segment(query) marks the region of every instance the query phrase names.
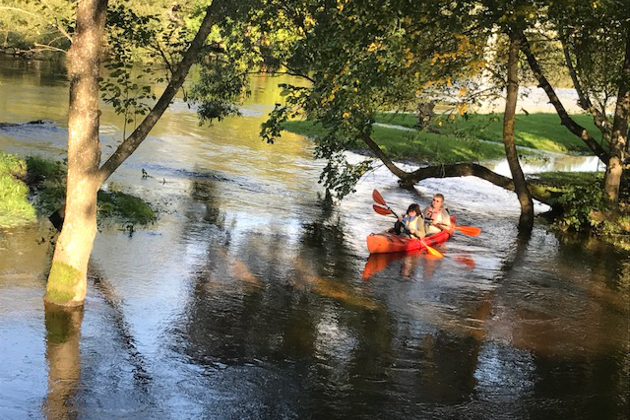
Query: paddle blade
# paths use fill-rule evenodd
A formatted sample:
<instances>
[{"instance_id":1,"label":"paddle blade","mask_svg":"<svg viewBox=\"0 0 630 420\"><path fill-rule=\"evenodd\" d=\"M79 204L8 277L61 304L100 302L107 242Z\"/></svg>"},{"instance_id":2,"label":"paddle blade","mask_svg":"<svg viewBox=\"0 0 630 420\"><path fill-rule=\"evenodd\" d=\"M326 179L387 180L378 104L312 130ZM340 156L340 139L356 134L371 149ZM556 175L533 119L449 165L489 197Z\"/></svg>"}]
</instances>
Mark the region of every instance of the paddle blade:
<instances>
[{"instance_id":1,"label":"paddle blade","mask_svg":"<svg viewBox=\"0 0 630 420\"><path fill-rule=\"evenodd\" d=\"M437 258L442 258L444 257L440 252L426 244L427 243L423 241L425 240L421 240L429 254Z\"/></svg>"},{"instance_id":2,"label":"paddle blade","mask_svg":"<svg viewBox=\"0 0 630 420\"><path fill-rule=\"evenodd\" d=\"M477 227L467 226L454 226L456 227L454 228L468 236L477 236L481 233L481 229Z\"/></svg>"},{"instance_id":3,"label":"paddle blade","mask_svg":"<svg viewBox=\"0 0 630 420\"><path fill-rule=\"evenodd\" d=\"M387 204L386 202L381 195L376 189L374 189L372 194L373 200L379 204L384 205L382 206L387 206Z\"/></svg>"},{"instance_id":4,"label":"paddle blade","mask_svg":"<svg viewBox=\"0 0 630 420\"><path fill-rule=\"evenodd\" d=\"M372 206L375 212L382 215L391 215L392 213L390 210L380 206L373 204L373 206Z\"/></svg>"}]
</instances>

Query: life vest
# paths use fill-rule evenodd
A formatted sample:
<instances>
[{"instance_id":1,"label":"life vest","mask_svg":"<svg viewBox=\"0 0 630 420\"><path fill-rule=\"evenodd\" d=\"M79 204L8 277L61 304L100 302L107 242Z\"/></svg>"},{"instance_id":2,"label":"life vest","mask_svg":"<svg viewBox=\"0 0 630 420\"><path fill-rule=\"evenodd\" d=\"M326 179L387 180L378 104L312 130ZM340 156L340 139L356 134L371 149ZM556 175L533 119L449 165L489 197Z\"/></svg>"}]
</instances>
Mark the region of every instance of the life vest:
<instances>
[{"instance_id":1,"label":"life vest","mask_svg":"<svg viewBox=\"0 0 630 420\"><path fill-rule=\"evenodd\" d=\"M447 209L443 208L441 212L436 216L438 217L433 218L433 209L430 205L425 211L424 217L425 229L427 235L429 235L441 232L441 229L433 225L434 223L437 224L441 223L447 226L450 226L450 215Z\"/></svg>"},{"instance_id":2,"label":"life vest","mask_svg":"<svg viewBox=\"0 0 630 420\"><path fill-rule=\"evenodd\" d=\"M405 227L405 233L410 234L411 230L420 231L415 235L411 235L417 237L424 237L424 226L422 222L422 218L419 216L412 217L404 216L402 220Z\"/></svg>"}]
</instances>

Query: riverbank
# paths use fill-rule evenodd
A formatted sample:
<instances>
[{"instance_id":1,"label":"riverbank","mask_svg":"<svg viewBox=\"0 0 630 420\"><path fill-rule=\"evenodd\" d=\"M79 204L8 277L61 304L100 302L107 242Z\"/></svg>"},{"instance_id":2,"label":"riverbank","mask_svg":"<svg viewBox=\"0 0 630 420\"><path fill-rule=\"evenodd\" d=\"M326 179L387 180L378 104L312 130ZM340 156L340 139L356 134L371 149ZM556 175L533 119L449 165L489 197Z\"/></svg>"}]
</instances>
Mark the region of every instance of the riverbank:
<instances>
[{"instance_id":1,"label":"riverbank","mask_svg":"<svg viewBox=\"0 0 630 420\"><path fill-rule=\"evenodd\" d=\"M66 165L62 162L35 156L20 157L0 151L0 227L13 227L36 222L38 217L47 217L54 211L62 206L65 194ZM121 224L128 229L132 229L136 225L146 225L156 220L157 214L151 206L140 198L123 192L111 189L107 191L100 190L98 194L98 210L100 218Z\"/></svg>"},{"instance_id":2,"label":"riverbank","mask_svg":"<svg viewBox=\"0 0 630 420\"><path fill-rule=\"evenodd\" d=\"M438 116L424 131L416 128L417 119L413 114L393 113L384 113L377 116L372 136L375 142L393 159L433 165L445 163L490 161L505 157L502 120L500 114L484 114L461 116ZM554 228L565 231L588 231L626 250L630 250L630 208L627 195L623 196L620 216L613 218L601 205L602 172L554 172L526 174L527 181L550 191L556 196L564 211L554 219ZM520 114L516 117L515 140L522 159L555 153L587 155L590 151L583 142L561 125L557 114L545 113ZM284 124L285 130L313 138L326 135L325 129L308 121L291 121ZM601 142L601 135L588 115L572 115L574 119ZM367 151L365 145L357 143L352 145L361 151Z\"/></svg>"},{"instance_id":3,"label":"riverbank","mask_svg":"<svg viewBox=\"0 0 630 420\"><path fill-rule=\"evenodd\" d=\"M380 125L374 126L373 139L393 159L432 164L491 160L503 158L505 154L503 143L503 126L501 114L481 114L462 116L440 116L433 121L431 125L422 130L416 128L417 119L413 114L399 113L384 113L377 116L376 120ZM561 125L557 114L544 113L520 114L516 117L515 130L515 141L521 155L533 155L537 151L563 153L590 154L590 151L583 142ZM291 121L284 124L285 130L310 137L320 137L325 135L325 129L308 121ZM601 141L601 135L588 115L574 115L575 120L587 129L596 140ZM365 150L365 145L356 143L355 148Z\"/></svg>"}]
</instances>

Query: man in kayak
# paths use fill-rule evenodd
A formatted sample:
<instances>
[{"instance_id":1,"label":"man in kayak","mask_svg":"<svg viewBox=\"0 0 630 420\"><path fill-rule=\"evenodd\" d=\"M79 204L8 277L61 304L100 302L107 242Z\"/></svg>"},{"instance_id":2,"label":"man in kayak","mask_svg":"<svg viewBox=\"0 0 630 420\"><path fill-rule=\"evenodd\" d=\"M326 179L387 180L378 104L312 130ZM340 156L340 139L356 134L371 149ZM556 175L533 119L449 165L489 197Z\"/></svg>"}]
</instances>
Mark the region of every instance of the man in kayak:
<instances>
[{"instance_id":1,"label":"man in kayak","mask_svg":"<svg viewBox=\"0 0 630 420\"><path fill-rule=\"evenodd\" d=\"M424 224L426 235L430 235L441 232L442 230L450 228L451 224L449 211L444 206L444 195L438 193L433 196L432 203L424 210Z\"/></svg>"},{"instance_id":2,"label":"man in kayak","mask_svg":"<svg viewBox=\"0 0 630 420\"><path fill-rule=\"evenodd\" d=\"M394 227L394 232L398 235L404 235L410 237L422 238L426 236L424 223L420 216L421 212L419 205L414 203L409 206L404 217L398 219Z\"/></svg>"}]
</instances>

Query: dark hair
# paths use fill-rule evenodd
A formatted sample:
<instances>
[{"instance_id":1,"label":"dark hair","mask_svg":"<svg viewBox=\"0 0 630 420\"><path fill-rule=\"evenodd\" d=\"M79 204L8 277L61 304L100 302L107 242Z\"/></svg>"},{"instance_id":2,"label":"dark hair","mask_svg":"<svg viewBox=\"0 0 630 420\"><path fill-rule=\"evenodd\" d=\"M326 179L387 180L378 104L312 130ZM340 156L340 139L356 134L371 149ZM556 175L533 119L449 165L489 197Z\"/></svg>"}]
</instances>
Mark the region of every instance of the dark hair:
<instances>
[{"instance_id":1,"label":"dark hair","mask_svg":"<svg viewBox=\"0 0 630 420\"><path fill-rule=\"evenodd\" d=\"M414 211L415 211L417 215L420 215L421 213L419 205L415 203L412 203L408 208L406 214L409 214L409 212Z\"/></svg>"}]
</instances>

